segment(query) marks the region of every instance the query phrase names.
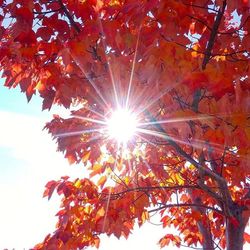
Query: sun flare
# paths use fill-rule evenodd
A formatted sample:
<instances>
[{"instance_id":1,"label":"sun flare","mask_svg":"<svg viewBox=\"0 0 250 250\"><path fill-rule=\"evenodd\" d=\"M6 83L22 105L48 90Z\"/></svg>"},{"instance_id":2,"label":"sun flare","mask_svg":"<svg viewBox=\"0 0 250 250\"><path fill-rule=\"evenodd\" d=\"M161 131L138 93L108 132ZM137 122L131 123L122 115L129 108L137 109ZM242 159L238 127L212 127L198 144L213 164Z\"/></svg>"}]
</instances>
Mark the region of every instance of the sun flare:
<instances>
[{"instance_id":1,"label":"sun flare","mask_svg":"<svg viewBox=\"0 0 250 250\"><path fill-rule=\"evenodd\" d=\"M134 114L128 110L121 108L113 112L110 118L107 122L108 128L108 133L110 137L115 139L116 140L120 143L127 143L135 134L137 126L137 120Z\"/></svg>"}]
</instances>

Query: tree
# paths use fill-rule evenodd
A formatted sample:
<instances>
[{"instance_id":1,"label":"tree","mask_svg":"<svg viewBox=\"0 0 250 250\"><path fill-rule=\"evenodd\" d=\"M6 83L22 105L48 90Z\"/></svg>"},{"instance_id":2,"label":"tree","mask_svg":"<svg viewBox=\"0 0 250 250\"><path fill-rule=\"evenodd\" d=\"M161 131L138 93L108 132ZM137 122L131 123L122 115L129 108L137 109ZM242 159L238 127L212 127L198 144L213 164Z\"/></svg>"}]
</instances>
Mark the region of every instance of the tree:
<instances>
[{"instance_id":1,"label":"tree","mask_svg":"<svg viewBox=\"0 0 250 250\"><path fill-rule=\"evenodd\" d=\"M90 174L90 178L70 180L69 176L47 183L44 195L50 198L55 189L62 198L56 231L45 238L35 249L77 249L99 244L99 236L103 234L128 237L135 224L143 224L154 211L159 213L163 227L173 226L179 231L179 235L167 234L158 242L162 248L171 242L178 246L185 244L189 246L202 245L204 249L219 249L240 250L250 237L245 231L250 215L250 179L249 156L250 128L250 84L249 80L250 42L249 0L204 0L200 1L176 0L163 1L159 0L87 0L83 1L55 0L21 0L5 1L1 0L1 43L0 52L1 68L6 87L13 88L19 86L29 101L35 93L43 98L43 109L50 109L52 105L61 105L67 108L75 107L70 118L63 118L56 115L45 127L57 142L59 151L63 152L70 163L83 163ZM136 128L136 134L127 142L118 142L107 133L107 122L112 112L119 107L126 108L136 115L139 123Z\"/></svg>"}]
</instances>

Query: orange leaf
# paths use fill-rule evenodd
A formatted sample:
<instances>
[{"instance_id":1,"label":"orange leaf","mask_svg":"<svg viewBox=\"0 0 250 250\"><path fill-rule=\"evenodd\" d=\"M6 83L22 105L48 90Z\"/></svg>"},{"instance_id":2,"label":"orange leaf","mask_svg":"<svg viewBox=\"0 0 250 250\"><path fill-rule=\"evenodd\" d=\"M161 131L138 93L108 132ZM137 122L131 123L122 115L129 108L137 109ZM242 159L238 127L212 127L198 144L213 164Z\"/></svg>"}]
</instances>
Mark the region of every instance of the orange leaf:
<instances>
[{"instance_id":1,"label":"orange leaf","mask_svg":"<svg viewBox=\"0 0 250 250\"><path fill-rule=\"evenodd\" d=\"M107 177L105 175L103 176L98 180L97 185L101 187L102 188L106 182L107 181Z\"/></svg>"},{"instance_id":2,"label":"orange leaf","mask_svg":"<svg viewBox=\"0 0 250 250\"><path fill-rule=\"evenodd\" d=\"M86 152L82 158L82 162L85 163L87 162L90 156L91 152L89 150L87 153Z\"/></svg>"},{"instance_id":3,"label":"orange leaf","mask_svg":"<svg viewBox=\"0 0 250 250\"><path fill-rule=\"evenodd\" d=\"M196 211L192 211L191 215L193 219L194 218L196 221L200 221L202 218L202 216L200 212Z\"/></svg>"},{"instance_id":4,"label":"orange leaf","mask_svg":"<svg viewBox=\"0 0 250 250\"><path fill-rule=\"evenodd\" d=\"M92 169L93 170L90 174L90 178L94 176L103 172L103 166L100 164L96 163L96 165L95 163Z\"/></svg>"},{"instance_id":5,"label":"orange leaf","mask_svg":"<svg viewBox=\"0 0 250 250\"><path fill-rule=\"evenodd\" d=\"M244 235L244 240L248 243L250 243L250 235L249 234L245 232Z\"/></svg>"},{"instance_id":6,"label":"orange leaf","mask_svg":"<svg viewBox=\"0 0 250 250\"><path fill-rule=\"evenodd\" d=\"M171 242L178 247L180 247L181 239L179 236L176 236L172 234L167 234L162 238L160 239L159 243L161 248L162 248L167 245L169 245L170 241Z\"/></svg>"}]
</instances>

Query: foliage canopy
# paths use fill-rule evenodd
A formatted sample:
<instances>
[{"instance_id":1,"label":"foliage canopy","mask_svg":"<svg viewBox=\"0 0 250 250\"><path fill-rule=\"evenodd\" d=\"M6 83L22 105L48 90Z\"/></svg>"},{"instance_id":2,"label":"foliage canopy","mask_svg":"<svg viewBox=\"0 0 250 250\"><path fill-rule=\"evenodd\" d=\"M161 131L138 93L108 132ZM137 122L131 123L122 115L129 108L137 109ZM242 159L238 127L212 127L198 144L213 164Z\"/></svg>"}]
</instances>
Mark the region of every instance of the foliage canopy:
<instances>
[{"instance_id":1,"label":"foliage canopy","mask_svg":"<svg viewBox=\"0 0 250 250\"><path fill-rule=\"evenodd\" d=\"M205 249L219 249L240 250L245 241L250 241L250 235L244 232L250 213L250 193L249 189L250 95L249 68L250 52L250 17L249 0L167 0L84 0L80 1L60 0L20 0L6 1L0 0L1 37L0 60L6 87L13 88L19 86L29 100L37 93L43 98L43 109L49 109L56 104L69 108L76 107L69 118L63 118L56 115L52 121L46 124L46 128L58 142L58 150L64 153L69 162L85 164L91 178L71 180L67 177L48 182L44 195L50 198L55 189L62 198L56 231L45 238L35 249L77 249L99 244L99 236L103 234L128 237L135 223L144 224L153 212L159 212L163 227L173 226L179 231L179 235L166 234L159 242L162 248L171 242L178 246L182 244L193 246L200 244ZM118 143L107 135L107 120L118 107L125 107L136 115L139 123L135 135L125 144Z\"/></svg>"}]
</instances>

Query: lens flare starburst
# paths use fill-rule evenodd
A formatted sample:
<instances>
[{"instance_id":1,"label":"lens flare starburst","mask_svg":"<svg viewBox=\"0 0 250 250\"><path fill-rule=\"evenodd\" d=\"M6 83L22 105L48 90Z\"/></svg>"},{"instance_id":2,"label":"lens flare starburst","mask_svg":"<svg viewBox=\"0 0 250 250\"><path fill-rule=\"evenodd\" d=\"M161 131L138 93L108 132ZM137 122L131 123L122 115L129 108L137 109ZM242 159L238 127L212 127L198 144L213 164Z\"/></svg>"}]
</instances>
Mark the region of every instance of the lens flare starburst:
<instances>
[{"instance_id":1,"label":"lens flare starburst","mask_svg":"<svg viewBox=\"0 0 250 250\"><path fill-rule=\"evenodd\" d=\"M135 116L132 112L127 109L123 108L120 108L112 112L111 116L107 121L108 133L111 138L115 139L118 143L122 143L125 144L130 140L132 139L136 132L137 126L137 120Z\"/></svg>"}]
</instances>

